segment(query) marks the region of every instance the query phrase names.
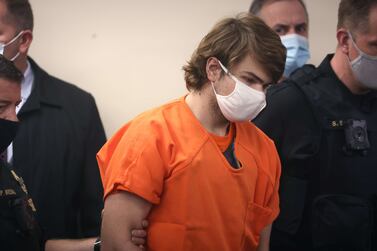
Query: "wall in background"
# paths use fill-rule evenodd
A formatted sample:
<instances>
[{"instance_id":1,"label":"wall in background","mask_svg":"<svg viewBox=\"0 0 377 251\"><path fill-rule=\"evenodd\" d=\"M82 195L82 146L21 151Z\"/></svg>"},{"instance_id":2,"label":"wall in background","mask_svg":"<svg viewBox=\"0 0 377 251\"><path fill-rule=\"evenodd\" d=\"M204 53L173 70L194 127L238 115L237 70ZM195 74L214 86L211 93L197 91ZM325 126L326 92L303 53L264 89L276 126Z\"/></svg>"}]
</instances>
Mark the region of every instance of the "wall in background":
<instances>
[{"instance_id":1,"label":"wall in background","mask_svg":"<svg viewBox=\"0 0 377 251\"><path fill-rule=\"evenodd\" d=\"M201 39L217 21L224 17L233 16L242 11L248 11L251 0L161 0L157 1L149 0L64 0L30 0L34 11L35 21L34 40L29 54L49 73L72 83L93 94L96 99L108 137L112 135L120 126L142 111L154 107L186 93L182 67L189 58ZM334 51L336 45L335 34L338 0L306 0L310 18L310 43L312 55L311 63L318 64L327 53Z\"/></svg>"}]
</instances>

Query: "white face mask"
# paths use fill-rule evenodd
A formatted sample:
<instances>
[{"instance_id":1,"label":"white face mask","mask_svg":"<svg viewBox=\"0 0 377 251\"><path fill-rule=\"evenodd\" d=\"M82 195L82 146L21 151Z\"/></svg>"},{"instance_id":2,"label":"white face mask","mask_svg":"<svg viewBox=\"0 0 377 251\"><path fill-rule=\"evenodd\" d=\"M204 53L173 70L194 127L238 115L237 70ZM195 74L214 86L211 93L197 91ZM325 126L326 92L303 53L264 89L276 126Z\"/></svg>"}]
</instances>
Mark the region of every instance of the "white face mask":
<instances>
[{"instance_id":1,"label":"white face mask","mask_svg":"<svg viewBox=\"0 0 377 251\"><path fill-rule=\"evenodd\" d=\"M11 44L17 40L23 33L23 31L20 32L11 40L7 43L4 43L6 44L0 42L0 54L3 55L4 55L4 51L5 47ZM20 52L18 52L15 56L8 60L13 61L20 55Z\"/></svg>"},{"instance_id":2,"label":"white face mask","mask_svg":"<svg viewBox=\"0 0 377 251\"><path fill-rule=\"evenodd\" d=\"M377 56L371 56L367 54L360 50L354 41L350 33L349 34L349 35L354 46L360 55L355 59L351 61L350 62L351 67L354 75L357 80L363 85L368 88L373 89L377 89Z\"/></svg>"},{"instance_id":3,"label":"white face mask","mask_svg":"<svg viewBox=\"0 0 377 251\"><path fill-rule=\"evenodd\" d=\"M310 59L309 44L307 38L304 37L300 35L294 34L288 34L290 35L285 35L280 37L283 44L286 47L287 51L287 55L286 59L284 75L285 77L289 77L292 72L297 69L303 66Z\"/></svg>"},{"instance_id":4,"label":"white face mask","mask_svg":"<svg viewBox=\"0 0 377 251\"><path fill-rule=\"evenodd\" d=\"M233 122L242 121L249 121L255 118L266 105L265 93L254 89L248 86L240 81L234 76L224 67L219 60L219 63L224 72L234 80L236 84L234 90L229 95L225 96L217 94L212 83L212 86L219 106L222 113L226 119Z\"/></svg>"}]
</instances>

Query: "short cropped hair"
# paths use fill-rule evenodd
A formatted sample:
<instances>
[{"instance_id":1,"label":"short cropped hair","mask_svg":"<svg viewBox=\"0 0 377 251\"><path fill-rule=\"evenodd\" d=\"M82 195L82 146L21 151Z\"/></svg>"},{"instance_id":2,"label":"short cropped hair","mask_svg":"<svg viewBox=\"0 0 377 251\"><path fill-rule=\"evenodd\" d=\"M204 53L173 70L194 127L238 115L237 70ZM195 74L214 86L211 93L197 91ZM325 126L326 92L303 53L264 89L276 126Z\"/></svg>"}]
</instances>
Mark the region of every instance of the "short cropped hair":
<instances>
[{"instance_id":1,"label":"short cropped hair","mask_svg":"<svg viewBox=\"0 0 377 251\"><path fill-rule=\"evenodd\" d=\"M279 1L288 1L286 0L254 0L251 5L249 9L249 12L253 14L258 16L261 10L265 4L270 3L276 2ZM306 6L303 0L295 0L297 1L303 6L305 13L308 19L308 14Z\"/></svg>"},{"instance_id":2,"label":"short cropped hair","mask_svg":"<svg viewBox=\"0 0 377 251\"><path fill-rule=\"evenodd\" d=\"M366 32L369 30L369 17L370 11L372 7L377 5L377 0L341 0L338 11L338 20L337 29L345 28L353 32L355 31Z\"/></svg>"},{"instance_id":3,"label":"short cropped hair","mask_svg":"<svg viewBox=\"0 0 377 251\"><path fill-rule=\"evenodd\" d=\"M0 0L4 3L7 8L7 14L4 21L13 25L15 25L15 28L20 31L23 30L33 30L34 22L33 14L31 6L28 0Z\"/></svg>"},{"instance_id":4,"label":"short cropped hair","mask_svg":"<svg viewBox=\"0 0 377 251\"><path fill-rule=\"evenodd\" d=\"M185 76L186 86L189 91L200 91L204 85L208 80L206 72L206 68L207 60L211 57L215 57L219 60L229 69L244 59L247 55L251 55L263 68L272 79L273 82L277 82L281 77L284 70L286 55L286 49L282 44L279 36L271 29L259 18L248 13L243 13L234 18L226 18L217 23L208 34L204 37L188 62L183 68Z\"/></svg>"},{"instance_id":5,"label":"short cropped hair","mask_svg":"<svg viewBox=\"0 0 377 251\"><path fill-rule=\"evenodd\" d=\"M21 71L14 65L14 63L7 59L2 55L0 55L0 79L5 79L18 84L22 84L21 83L23 79L23 75Z\"/></svg>"}]
</instances>

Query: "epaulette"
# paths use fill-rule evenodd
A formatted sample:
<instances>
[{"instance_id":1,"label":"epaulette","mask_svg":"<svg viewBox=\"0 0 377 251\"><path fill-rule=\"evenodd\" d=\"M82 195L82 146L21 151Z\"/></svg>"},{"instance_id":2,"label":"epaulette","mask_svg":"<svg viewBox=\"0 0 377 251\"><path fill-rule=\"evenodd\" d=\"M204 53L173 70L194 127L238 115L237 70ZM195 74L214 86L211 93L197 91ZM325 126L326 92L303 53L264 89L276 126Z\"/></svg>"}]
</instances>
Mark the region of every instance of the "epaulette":
<instances>
[{"instance_id":1,"label":"epaulette","mask_svg":"<svg viewBox=\"0 0 377 251\"><path fill-rule=\"evenodd\" d=\"M297 69L290 75L290 77L284 80L280 83L272 86L272 87L268 89L267 95L272 96L286 89L286 88L290 88L293 86L296 88L301 89L301 87L308 83L309 83L318 76L319 76L318 70L315 66L310 64L307 64Z\"/></svg>"},{"instance_id":2,"label":"epaulette","mask_svg":"<svg viewBox=\"0 0 377 251\"><path fill-rule=\"evenodd\" d=\"M296 70L291 74L289 79L294 82L300 86L310 83L311 81L319 76L319 73L315 66L310 64L307 64Z\"/></svg>"}]
</instances>

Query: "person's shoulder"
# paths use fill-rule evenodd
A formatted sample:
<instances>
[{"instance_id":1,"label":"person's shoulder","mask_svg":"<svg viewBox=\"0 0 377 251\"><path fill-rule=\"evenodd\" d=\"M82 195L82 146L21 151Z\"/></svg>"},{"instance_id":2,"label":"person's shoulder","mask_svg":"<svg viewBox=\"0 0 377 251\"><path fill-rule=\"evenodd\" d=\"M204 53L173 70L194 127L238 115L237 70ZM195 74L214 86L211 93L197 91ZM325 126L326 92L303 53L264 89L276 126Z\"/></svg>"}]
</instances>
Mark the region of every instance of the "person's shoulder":
<instances>
[{"instance_id":1,"label":"person's shoulder","mask_svg":"<svg viewBox=\"0 0 377 251\"><path fill-rule=\"evenodd\" d=\"M268 89L266 95L266 97L267 99L272 98L277 99L275 98L285 97L288 95L294 97L296 94L297 96L297 88L293 82L291 80L287 79L279 83L275 84L269 88Z\"/></svg>"},{"instance_id":2,"label":"person's shoulder","mask_svg":"<svg viewBox=\"0 0 377 251\"><path fill-rule=\"evenodd\" d=\"M147 124L154 124L159 125L168 123L172 119L176 120L178 118L174 118L173 115L181 111L181 100L179 99L175 99L157 107L148 110L141 113L134 118L131 122L135 124L140 124L138 123Z\"/></svg>"},{"instance_id":3,"label":"person's shoulder","mask_svg":"<svg viewBox=\"0 0 377 251\"><path fill-rule=\"evenodd\" d=\"M310 81L311 78L317 74L317 69L314 65L310 64L306 64L299 68L298 68L294 71L293 71L289 77L290 80L297 81Z\"/></svg>"},{"instance_id":4,"label":"person's shoulder","mask_svg":"<svg viewBox=\"0 0 377 251\"><path fill-rule=\"evenodd\" d=\"M205 139L199 135L187 130L186 129L190 123L184 113L186 113L182 103L182 99L178 99L144 112L140 114L122 126L110 139L105 146L106 149L116 149L128 154L126 158L138 158L142 152L146 152L156 154L163 156L167 159L175 159L174 153L179 152L188 158L192 157L195 150Z\"/></svg>"},{"instance_id":5,"label":"person's shoulder","mask_svg":"<svg viewBox=\"0 0 377 251\"><path fill-rule=\"evenodd\" d=\"M76 85L74 84L58 78L54 76L49 75L49 78L48 85L50 85L50 89L51 89L55 92L59 92L63 97L64 95L64 99L68 99L73 99L76 101L81 101L85 100L90 101L88 100L93 100L93 96L88 92L82 89Z\"/></svg>"},{"instance_id":6,"label":"person's shoulder","mask_svg":"<svg viewBox=\"0 0 377 251\"><path fill-rule=\"evenodd\" d=\"M201 138L204 133L203 129L196 120L184 100L184 96L164 104L160 106L144 112L140 114L130 121L130 129L132 128L137 133L143 132L144 133L154 135L154 137L165 138L171 138L176 144L186 144L181 140L187 137L187 135L191 135L191 140L195 142L197 138Z\"/></svg>"},{"instance_id":7,"label":"person's shoulder","mask_svg":"<svg viewBox=\"0 0 377 251\"><path fill-rule=\"evenodd\" d=\"M170 133L176 129L176 127L171 127L170 124L176 122L180 119L176 116L181 113L181 100L177 99L162 105L143 112L138 115L124 125L121 130L127 132L128 137L142 137L146 140L155 138L156 137L162 137Z\"/></svg>"},{"instance_id":8,"label":"person's shoulder","mask_svg":"<svg viewBox=\"0 0 377 251\"><path fill-rule=\"evenodd\" d=\"M296 107L304 101L305 99L304 95L294 82L288 79L287 79L273 86L267 90L266 97L266 102L267 104L265 109L260 113L262 114L269 111L280 112L288 112Z\"/></svg>"},{"instance_id":9,"label":"person's shoulder","mask_svg":"<svg viewBox=\"0 0 377 251\"><path fill-rule=\"evenodd\" d=\"M282 108L288 107L289 108L297 106L305 100L305 96L300 87L300 85L305 85L310 84L315 77L316 68L312 65L305 65L293 72L289 78L285 79L281 82L272 86L267 91L266 97L267 101L267 105L274 106Z\"/></svg>"},{"instance_id":10,"label":"person's shoulder","mask_svg":"<svg viewBox=\"0 0 377 251\"><path fill-rule=\"evenodd\" d=\"M34 75L34 80L38 86L42 95L51 96L57 95L55 97L63 102L67 101L70 102L74 101L77 102L92 102L94 99L92 95L88 92L82 89L76 85L72 83L68 82L50 74L40 67L36 62L29 58L29 62L31 63L31 67Z\"/></svg>"}]
</instances>

